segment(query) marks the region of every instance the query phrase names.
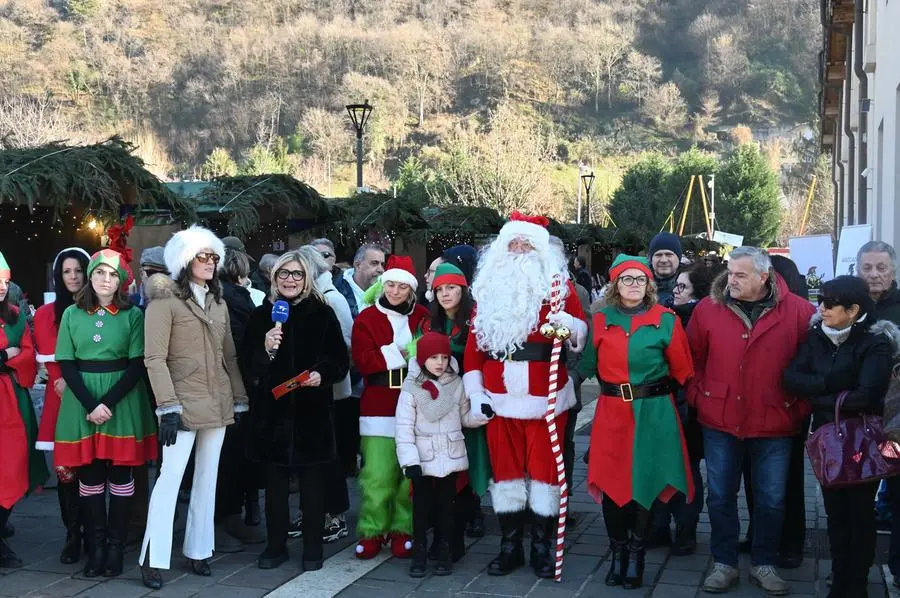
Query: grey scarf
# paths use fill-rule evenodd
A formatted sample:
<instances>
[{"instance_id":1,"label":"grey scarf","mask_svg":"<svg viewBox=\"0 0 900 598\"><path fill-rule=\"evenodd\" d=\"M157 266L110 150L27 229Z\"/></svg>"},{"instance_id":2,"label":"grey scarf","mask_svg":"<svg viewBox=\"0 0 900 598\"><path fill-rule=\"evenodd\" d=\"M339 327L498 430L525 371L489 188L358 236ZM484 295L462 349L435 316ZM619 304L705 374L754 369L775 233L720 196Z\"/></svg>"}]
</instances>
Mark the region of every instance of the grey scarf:
<instances>
[{"instance_id":1,"label":"grey scarf","mask_svg":"<svg viewBox=\"0 0 900 598\"><path fill-rule=\"evenodd\" d=\"M421 412L427 421L438 421L453 409L458 407L463 398L463 387L461 378L454 372L446 372L437 380L431 380L439 390L438 399L432 399L431 393L417 382L410 384L410 393L412 394L417 411Z\"/></svg>"}]
</instances>

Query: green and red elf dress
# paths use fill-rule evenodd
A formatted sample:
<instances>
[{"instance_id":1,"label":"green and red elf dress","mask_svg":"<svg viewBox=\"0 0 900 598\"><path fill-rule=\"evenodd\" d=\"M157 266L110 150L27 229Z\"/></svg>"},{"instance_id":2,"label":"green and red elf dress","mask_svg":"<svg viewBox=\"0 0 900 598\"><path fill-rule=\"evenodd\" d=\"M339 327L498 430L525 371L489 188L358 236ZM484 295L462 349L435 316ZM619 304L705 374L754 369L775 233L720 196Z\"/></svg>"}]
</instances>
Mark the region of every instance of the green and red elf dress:
<instances>
[{"instance_id":1,"label":"green and red elf dress","mask_svg":"<svg viewBox=\"0 0 900 598\"><path fill-rule=\"evenodd\" d=\"M633 500L649 510L655 498L667 503L680 490L692 501L694 492L687 449L672 390L663 395L628 400L601 392L592 427L588 475L588 490L599 503L604 495L621 507ZM673 312L659 305L654 305L642 313L631 316L611 305L596 313L593 320L593 343L597 353L597 372L600 382L614 386L630 384L632 388L671 380L683 385L693 374L693 364L687 338L679 319Z\"/></svg>"},{"instance_id":2,"label":"green and red elf dress","mask_svg":"<svg viewBox=\"0 0 900 598\"><path fill-rule=\"evenodd\" d=\"M78 467L89 464L96 459L109 460L120 466L139 466L158 457L156 434L157 425L143 377L144 333L144 315L138 308L119 309L113 304L87 311L74 304L65 309L59 328L55 356L62 369L67 385L62 397L56 429L54 460L55 466ZM85 419L102 402L112 411L113 417L99 426ZM114 262L123 282L129 275ZM89 267L88 278L97 258L96 253ZM66 371L71 364L76 371Z\"/></svg>"},{"instance_id":3,"label":"green and red elf dress","mask_svg":"<svg viewBox=\"0 0 900 598\"><path fill-rule=\"evenodd\" d=\"M351 348L353 362L363 376L364 388L360 403L360 448L364 463L359 478L361 501L357 532L361 536L355 552L359 558L368 559L377 555L388 536L393 554L401 558L410 556L412 545L412 512L409 480L404 477L396 456L395 435L395 414L401 388L407 372L407 361L402 352L411 343L414 334L430 316L427 309L415 303L392 307L383 295L360 313L353 325ZM381 278L382 283L395 282L409 285L414 297L417 285L411 258L392 255Z\"/></svg>"},{"instance_id":4,"label":"green and red elf dress","mask_svg":"<svg viewBox=\"0 0 900 598\"><path fill-rule=\"evenodd\" d=\"M32 337L25 315L20 313L17 307L10 305L13 323L0 318L0 456L0 508L10 509L28 493L38 488L49 476L42 453L34 448L38 425L31 398L27 390L33 385L37 372ZM0 254L0 278L9 279L10 271L2 254ZM15 347L21 351L15 356L8 358L4 350Z\"/></svg>"}]
</instances>

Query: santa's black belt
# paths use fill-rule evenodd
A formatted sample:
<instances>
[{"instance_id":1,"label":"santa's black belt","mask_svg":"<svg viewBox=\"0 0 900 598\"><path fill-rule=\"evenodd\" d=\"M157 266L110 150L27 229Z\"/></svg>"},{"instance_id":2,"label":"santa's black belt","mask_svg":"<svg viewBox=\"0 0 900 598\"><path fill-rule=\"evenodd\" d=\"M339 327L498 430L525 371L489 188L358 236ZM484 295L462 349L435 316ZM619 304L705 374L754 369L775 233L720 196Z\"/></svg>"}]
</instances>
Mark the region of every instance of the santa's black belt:
<instances>
[{"instance_id":1,"label":"santa's black belt","mask_svg":"<svg viewBox=\"0 0 900 598\"><path fill-rule=\"evenodd\" d=\"M621 398L627 402L637 399L656 397L670 394L673 390L673 386L669 378L658 381L641 385L633 385L628 383L620 384L614 384L600 380L600 390L602 395L617 397Z\"/></svg>"},{"instance_id":2,"label":"santa's black belt","mask_svg":"<svg viewBox=\"0 0 900 598\"><path fill-rule=\"evenodd\" d=\"M105 360L76 360L75 364L78 371L90 373L109 373L121 371L128 368L128 359Z\"/></svg>"},{"instance_id":3,"label":"santa's black belt","mask_svg":"<svg viewBox=\"0 0 900 598\"><path fill-rule=\"evenodd\" d=\"M404 367L370 375L366 379L366 384L373 386L385 386L392 389L400 389L408 373L407 368Z\"/></svg>"},{"instance_id":4,"label":"santa's black belt","mask_svg":"<svg viewBox=\"0 0 900 598\"><path fill-rule=\"evenodd\" d=\"M522 348L517 350L505 359L515 361L529 361L550 362L552 350L553 346L552 343L534 342L525 342ZM560 354L560 362L564 363L567 358L566 348L563 347Z\"/></svg>"}]
</instances>

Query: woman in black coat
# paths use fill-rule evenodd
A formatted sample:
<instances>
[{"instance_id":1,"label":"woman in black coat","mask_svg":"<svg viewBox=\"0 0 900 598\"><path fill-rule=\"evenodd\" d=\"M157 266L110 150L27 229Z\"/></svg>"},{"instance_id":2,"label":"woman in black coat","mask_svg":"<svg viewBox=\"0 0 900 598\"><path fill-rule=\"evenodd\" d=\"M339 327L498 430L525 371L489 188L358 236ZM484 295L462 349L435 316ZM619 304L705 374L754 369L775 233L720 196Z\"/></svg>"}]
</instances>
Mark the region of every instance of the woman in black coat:
<instances>
[{"instance_id":1,"label":"woman in black coat","mask_svg":"<svg viewBox=\"0 0 900 598\"><path fill-rule=\"evenodd\" d=\"M834 421L835 401L843 391L849 392L841 411L842 416L855 416L861 414L881 414L894 357L898 352L900 333L895 325L886 321L874 321L873 306L865 281L851 276L840 276L822 285L819 314L814 315L809 336L784 374L784 384L787 389L812 401L812 430ZM831 549L833 582L829 598L866 598L868 573L875 555L876 529L873 505L877 481L847 487L822 489L828 524L828 532Z\"/></svg>"},{"instance_id":2,"label":"woman in black coat","mask_svg":"<svg viewBox=\"0 0 900 598\"><path fill-rule=\"evenodd\" d=\"M314 287L314 270L302 254L292 251L281 256L272 269L272 286L269 299L253 311L247 324L239 357L250 400L248 457L266 466L266 516L268 543L258 562L260 568L274 568L286 561L289 518L288 491L290 473L297 472L300 483L301 505L303 513L303 566L306 571L322 567L322 543L328 470L338 468L333 417L332 385L342 380L349 370L349 357L338 320L331 309ZM285 300L290 307L288 319L281 329L274 326L272 319L273 301ZM304 372L309 372L308 379L279 399L274 398L273 389Z\"/></svg>"}]
</instances>

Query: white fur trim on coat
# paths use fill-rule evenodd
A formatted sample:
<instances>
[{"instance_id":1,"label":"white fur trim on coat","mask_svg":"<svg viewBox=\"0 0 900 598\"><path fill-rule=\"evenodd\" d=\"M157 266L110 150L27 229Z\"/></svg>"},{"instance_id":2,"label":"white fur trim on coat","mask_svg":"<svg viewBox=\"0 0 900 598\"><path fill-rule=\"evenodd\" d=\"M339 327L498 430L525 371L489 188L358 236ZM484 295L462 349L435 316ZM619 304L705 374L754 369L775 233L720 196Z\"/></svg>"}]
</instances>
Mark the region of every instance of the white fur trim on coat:
<instances>
[{"instance_id":1,"label":"white fur trim on coat","mask_svg":"<svg viewBox=\"0 0 900 598\"><path fill-rule=\"evenodd\" d=\"M235 403L233 407L234 413L244 413L249 411L249 404L241 402L242 403Z\"/></svg>"},{"instance_id":2,"label":"white fur trim on coat","mask_svg":"<svg viewBox=\"0 0 900 598\"><path fill-rule=\"evenodd\" d=\"M41 354L39 353L35 355L37 363L51 363L56 362L55 354Z\"/></svg>"},{"instance_id":3,"label":"white fur trim on coat","mask_svg":"<svg viewBox=\"0 0 900 598\"><path fill-rule=\"evenodd\" d=\"M544 517L554 517L559 514L560 502L560 490L559 486L530 479L528 493L528 503L531 510L534 514Z\"/></svg>"},{"instance_id":4,"label":"white fur trim on coat","mask_svg":"<svg viewBox=\"0 0 900 598\"><path fill-rule=\"evenodd\" d=\"M407 363L397 345L393 344L380 346L380 350L385 361L388 370L392 370L407 366Z\"/></svg>"},{"instance_id":5,"label":"white fur trim on coat","mask_svg":"<svg viewBox=\"0 0 900 598\"><path fill-rule=\"evenodd\" d=\"M500 513L511 513L524 511L527 503L527 494L526 483L524 479L495 482L491 482L490 487L491 499L495 512Z\"/></svg>"},{"instance_id":6,"label":"white fur trim on coat","mask_svg":"<svg viewBox=\"0 0 900 598\"><path fill-rule=\"evenodd\" d=\"M36 441L35 446L36 450L45 451L54 451L54 446L55 446L54 442L44 441Z\"/></svg>"},{"instance_id":7,"label":"white fur trim on coat","mask_svg":"<svg viewBox=\"0 0 900 598\"><path fill-rule=\"evenodd\" d=\"M370 436L394 438L396 430L395 417L379 416L362 416L359 420L360 436Z\"/></svg>"},{"instance_id":8,"label":"white fur trim on coat","mask_svg":"<svg viewBox=\"0 0 900 598\"><path fill-rule=\"evenodd\" d=\"M513 419L543 419L547 406L547 397L531 395L527 393L521 394L509 392L505 394L487 391L493 402L493 409L497 415ZM558 393L555 413L560 414L574 406L576 401L573 381L570 377L566 384ZM511 363L521 363L519 362L506 362L507 369ZM504 371L504 381L508 384L506 375Z\"/></svg>"},{"instance_id":9,"label":"white fur trim on coat","mask_svg":"<svg viewBox=\"0 0 900 598\"><path fill-rule=\"evenodd\" d=\"M413 291L417 291L418 282L415 276L403 269L399 268L392 268L385 271L381 276L382 283L390 281L396 282L409 285Z\"/></svg>"},{"instance_id":10,"label":"white fur trim on coat","mask_svg":"<svg viewBox=\"0 0 900 598\"><path fill-rule=\"evenodd\" d=\"M172 413L176 413L181 414L183 411L183 407L180 405L173 405L165 407L158 407L154 413L159 417Z\"/></svg>"},{"instance_id":11,"label":"white fur trim on coat","mask_svg":"<svg viewBox=\"0 0 900 598\"><path fill-rule=\"evenodd\" d=\"M212 231L197 225L193 225L187 229L175 233L166 244L164 250L164 261L172 279L177 280L182 271L193 260L197 253L204 249L210 249L218 255L220 259L218 266L218 271L224 267L225 247L223 243Z\"/></svg>"},{"instance_id":12,"label":"white fur trim on coat","mask_svg":"<svg viewBox=\"0 0 900 598\"><path fill-rule=\"evenodd\" d=\"M483 383L483 373L479 370L472 370L463 374L463 383L466 394L470 396L480 393L484 393L485 391Z\"/></svg>"}]
</instances>

